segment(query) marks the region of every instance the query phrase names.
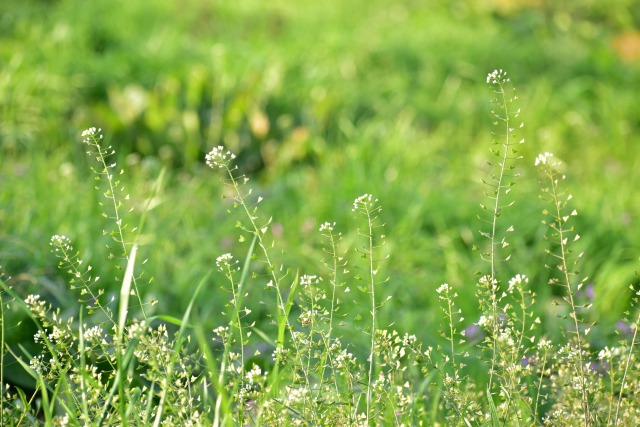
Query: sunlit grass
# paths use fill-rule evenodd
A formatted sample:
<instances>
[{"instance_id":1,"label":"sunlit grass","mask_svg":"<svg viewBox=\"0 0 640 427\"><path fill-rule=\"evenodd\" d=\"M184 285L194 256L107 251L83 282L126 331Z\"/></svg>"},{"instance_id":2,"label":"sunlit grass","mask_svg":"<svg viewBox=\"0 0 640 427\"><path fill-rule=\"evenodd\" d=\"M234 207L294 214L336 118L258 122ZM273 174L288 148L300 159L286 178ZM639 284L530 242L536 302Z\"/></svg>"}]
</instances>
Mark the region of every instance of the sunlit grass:
<instances>
[{"instance_id":1,"label":"sunlit grass","mask_svg":"<svg viewBox=\"0 0 640 427\"><path fill-rule=\"evenodd\" d=\"M354 199L346 229L338 222L317 222L308 233L326 238L320 263L294 265L284 254L298 251L278 242L283 226L263 214L263 198L237 166L238 156L219 145L206 155L206 165L221 173L223 202L235 224L232 236L246 252L241 263L230 252L217 256L215 264L220 276L211 276L211 269L200 277L180 318L163 314L151 288L159 281L147 275L147 260L139 261L138 247L145 244L145 221L161 192L161 178L137 213L112 150L99 129L89 128L82 133L94 178L108 261L115 269L105 277L76 250L67 236L55 234L49 243L69 284L70 301L63 312L39 293L26 294L10 276L3 280L2 341L8 343L5 308L17 308L32 321L36 349L7 345L8 366L19 367L31 380L35 393L8 384L3 391L3 421L10 425L48 425L115 424L136 425L300 425L414 425L428 420L460 425L634 425L640 410L627 392L640 382L635 354L638 315L635 298L631 312L614 327L589 320L596 294L580 271L584 252L574 252L580 238L574 223L573 197L564 186L569 167L547 151L534 160L540 171L541 199L549 206L542 211L546 276L512 275L505 265L529 273L532 264L514 261L522 255L510 247L518 233L508 218L517 207L511 197L520 179L520 131L523 127L507 74L500 70L486 77L495 94L495 130L483 200L478 248L486 270L473 285L476 309L461 309L460 295L469 291L468 282L444 283L431 291L444 316L426 330L424 343L413 333L420 320L398 332L395 325L398 291L387 274L394 262L391 254L407 247L387 247L382 203L369 192ZM221 312L211 311L214 331L196 314L211 284L219 289ZM552 293L538 301L538 289L556 286ZM621 339L599 342L595 329L601 337L618 333ZM2 365L2 378L14 382Z\"/></svg>"},{"instance_id":2,"label":"sunlit grass","mask_svg":"<svg viewBox=\"0 0 640 427\"><path fill-rule=\"evenodd\" d=\"M123 2L118 9L100 1L81 5L65 0L53 3L3 2L0 86L2 115L0 165L0 262L12 284L27 293L40 293L71 314L75 303L45 244L54 233L70 236L84 259L108 277L118 277L126 265L107 262L111 252L92 179L77 130L95 123L107 129L107 140L116 147L134 218L149 208L137 258L154 277L140 289L147 303L157 300L156 312L181 317L189 304L192 291L222 252L244 257L233 228L238 218L224 214L230 207L227 193L201 162L210 147L221 143L237 152L240 170L251 177L254 194L265 198L261 205L265 220L271 217L278 262L311 271L321 268L322 246L316 240L317 226L327 220L343 224L339 252L357 244L359 223L346 208L362 193L371 192L382 202L386 239L381 265L393 279L386 289L393 298L378 315L378 323L410 332L417 324L438 324L442 319L435 290L444 282L463 290L455 303L465 312L465 327L482 316L473 287L486 267L472 249L479 241L478 205L490 137L486 124L490 116L483 76L496 65L507 66L518 79L524 118L521 176L509 222L519 231L509 242L515 257L500 269L506 278L525 271L537 295L536 316L542 320L539 330L554 340L561 339L560 329L546 326L555 318L549 303L560 295L550 287L539 285L548 281L545 229L539 218L544 204L534 196L538 188L533 160L539 152L553 151L568 167L566 185L572 189L576 228L584 231L580 243L589 259L579 270L588 281L576 297L593 306L583 320L603 324L588 335L597 347L616 340L616 326L629 308L628 285L637 282L638 247L633 238L638 232L635 182L640 182L634 115L640 106L632 88L637 78L638 64L620 62L607 39L621 29L617 5L591 11L584 3L512 10L435 1L426 8L412 2L343 4L325 8L304 0L296 5L250 1L238 5L192 2L178 14L172 1L158 2L154 8ZM205 287L199 295L209 303L194 308L196 317L210 331L225 306L218 287ZM33 328L24 323L25 316L13 307L7 310L6 340L32 347ZM482 382L488 379L484 365L471 361L468 370ZM422 342L435 347L439 341L428 329L414 331ZM354 317L367 318L368 304L355 297ZM262 326L270 324L267 307L257 306L253 311ZM28 388L31 380L10 370L6 373L11 381ZM108 283L105 292L117 296L119 285ZM269 294L257 288L255 298L260 301ZM371 337L353 336L360 347ZM100 18L108 11L113 20Z\"/></svg>"}]
</instances>

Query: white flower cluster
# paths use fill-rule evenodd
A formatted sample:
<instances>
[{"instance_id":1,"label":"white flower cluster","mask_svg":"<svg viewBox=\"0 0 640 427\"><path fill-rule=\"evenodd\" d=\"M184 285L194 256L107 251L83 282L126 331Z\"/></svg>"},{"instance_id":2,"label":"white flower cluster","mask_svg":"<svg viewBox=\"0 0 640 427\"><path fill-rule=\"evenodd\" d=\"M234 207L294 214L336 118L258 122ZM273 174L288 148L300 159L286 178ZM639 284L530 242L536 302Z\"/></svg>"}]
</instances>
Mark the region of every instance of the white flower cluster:
<instances>
[{"instance_id":1,"label":"white flower cluster","mask_svg":"<svg viewBox=\"0 0 640 427\"><path fill-rule=\"evenodd\" d=\"M261 368L257 365L253 365L252 369L247 372L245 376L247 382L251 384L257 383L261 381L263 379L263 374ZM266 371L265 373L264 375L266 375Z\"/></svg>"},{"instance_id":2,"label":"white flower cluster","mask_svg":"<svg viewBox=\"0 0 640 427\"><path fill-rule=\"evenodd\" d=\"M368 211L373 209L376 202L378 202L378 199L374 199L371 194L364 194L354 200L353 207L353 211L359 210L363 210Z\"/></svg>"},{"instance_id":3,"label":"white flower cluster","mask_svg":"<svg viewBox=\"0 0 640 427\"><path fill-rule=\"evenodd\" d=\"M33 339L35 344L42 342L44 342L43 339L44 336L46 336L46 334L43 330L39 330L34 334L34 338Z\"/></svg>"},{"instance_id":4,"label":"white flower cluster","mask_svg":"<svg viewBox=\"0 0 640 427\"><path fill-rule=\"evenodd\" d=\"M52 425L55 427L66 427L70 425L69 415L67 414L63 414L65 415L57 415L53 417L52 421Z\"/></svg>"},{"instance_id":5,"label":"white flower cluster","mask_svg":"<svg viewBox=\"0 0 640 427\"><path fill-rule=\"evenodd\" d=\"M494 278L492 279L490 275L483 275L479 280L479 284L487 288L488 289L495 291L498 289L498 281Z\"/></svg>"},{"instance_id":6,"label":"white flower cluster","mask_svg":"<svg viewBox=\"0 0 640 427\"><path fill-rule=\"evenodd\" d=\"M90 328L85 330L83 336L85 341L89 342L93 342L94 341L99 342L102 336L103 332L101 327L99 326L94 326Z\"/></svg>"},{"instance_id":7,"label":"white flower cluster","mask_svg":"<svg viewBox=\"0 0 640 427\"><path fill-rule=\"evenodd\" d=\"M560 355L567 360L575 360L573 361L579 360L581 353L583 354L585 353L574 346L575 345L569 344L565 344L565 345L561 347L558 351L559 356Z\"/></svg>"},{"instance_id":8,"label":"white flower cluster","mask_svg":"<svg viewBox=\"0 0 640 427\"><path fill-rule=\"evenodd\" d=\"M46 366L45 365L44 354L40 354L31 358L30 362L29 363L30 368L35 371L41 373L45 370Z\"/></svg>"},{"instance_id":9,"label":"white flower cluster","mask_svg":"<svg viewBox=\"0 0 640 427\"><path fill-rule=\"evenodd\" d=\"M540 154L536 157L534 165L537 166L543 165L550 164L551 160L554 156L553 153L547 152Z\"/></svg>"},{"instance_id":10,"label":"white flower cluster","mask_svg":"<svg viewBox=\"0 0 640 427\"><path fill-rule=\"evenodd\" d=\"M32 295L28 295L25 300L26 305L30 306L40 304L40 295L34 294L30 294Z\"/></svg>"},{"instance_id":11,"label":"white flower cluster","mask_svg":"<svg viewBox=\"0 0 640 427\"><path fill-rule=\"evenodd\" d=\"M449 285L447 283L443 283L439 288L438 287L436 291L439 295L440 294L443 292L448 293L450 288L449 289Z\"/></svg>"},{"instance_id":12,"label":"white flower cluster","mask_svg":"<svg viewBox=\"0 0 640 427\"><path fill-rule=\"evenodd\" d=\"M95 143L97 139L98 140L103 139L103 135L101 133L102 129L94 127L90 127L82 132L81 136L82 136L84 144L85 143L90 144Z\"/></svg>"},{"instance_id":13,"label":"white flower cluster","mask_svg":"<svg viewBox=\"0 0 640 427\"><path fill-rule=\"evenodd\" d=\"M225 151L224 147L220 146L212 148L212 151L207 154L205 158L207 165L212 168L223 168L228 166L231 161L236 158L235 154L227 150Z\"/></svg>"},{"instance_id":14,"label":"white flower cluster","mask_svg":"<svg viewBox=\"0 0 640 427\"><path fill-rule=\"evenodd\" d=\"M529 280L527 276L525 275L517 274L516 276L511 279L510 278L508 291L511 293L516 285L520 285L521 286L524 284L528 284Z\"/></svg>"},{"instance_id":15,"label":"white flower cluster","mask_svg":"<svg viewBox=\"0 0 640 427\"><path fill-rule=\"evenodd\" d=\"M588 379L577 375L572 377L573 389L578 392L582 392L584 388L588 386Z\"/></svg>"},{"instance_id":16,"label":"white flower cluster","mask_svg":"<svg viewBox=\"0 0 640 427\"><path fill-rule=\"evenodd\" d=\"M352 353L346 352L348 350L344 349L335 357L334 361L336 369L348 368L356 363L356 359Z\"/></svg>"},{"instance_id":17,"label":"white flower cluster","mask_svg":"<svg viewBox=\"0 0 640 427\"><path fill-rule=\"evenodd\" d=\"M26 296L25 302L31 312L40 317L44 317L46 313L46 302L40 299L40 295L32 295L34 294Z\"/></svg>"},{"instance_id":18,"label":"white flower cluster","mask_svg":"<svg viewBox=\"0 0 640 427\"><path fill-rule=\"evenodd\" d=\"M286 386L286 391L287 391L285 400L287 408L293 406L297 404L304 404L309 394L309 389L305 387L296 387Z\"/></svg>"},{"instance_id":19,"label":"white flower cluster","mask_svg":"<svg viewBox=\"0 0 640 427\"><path fill-rule=\"evenodd\" d=\"M507 73L501 69L499 70L495 70L487 75L486 83L489 84L502 84L510 81L511 80L507 77Z\"/></svg>"},{"instance_id":20,"label":"white flower cluster","mask_svg":"<svg viewBox=\"0 0 640 427\"><path fill-rule=\"evenodd\" d=\"M230 253L226 253L224 254L219 256L216 260L216 265L221 272L226 272L226 271L231 269L233 264L233 257ZM236 264L239 262L237 261L234 263ZM237 270L239 270L239 267L237 267Z\"/></svg>"},{"instance_id":21,"label":"white flower cluster","mask_svg":"<svg viewBox=\"0 0 640 427\"><path fill-rule=\"evenodd\" d=\"M229 327L224 326L220 326L214 329L213 328L213 333L222 339L226 338L229 332Z\"/></svg>"},{"instance_id":22,"label":"white flower cluster","mask_svg":"<svg viewBox=\"0 0 640 427\"><path fill-rule=\"evenodd\" d=\"M63 235L55 235L51 237L50 245L54 247L54 251L57 252L61 250L64 252L68 252L72 249L71 242L69 238Z\"/></svg>"},{"instance_id":23,"label":"white flower cluster","mask_svg":"<svg viewBox=\"0 0 640 427\"><path fill-rule=\"evenodd\" d=\"M300 279L300 285L305 286L309 286L315 284L319 284L322 279L320 278L316 275L303 275Z\"/></svg>"},{"instance_id":24,"label":"white flower cluster","mask_svg":"<svg viewBox=\"0 0 640 427\"><path fill-rule=\"evenodd\" d=\"M333 227L337 224L334 222L332 223L326 222L322 224L319 229L320 232L325 231L333 231L334 228Z\"/></svg>"},{"instance_id":25,"label":"white flower cluster","mask_svg":"<svg viewBox=\"0 0 640 427\"><path fill-rule=\"evenodd\" d=\"M515 342L513 338L511 328L505 328L504 330L500 332L499 336L497 338L498 342L505 344L509 347L513 348L515 346Z\"/></svg>"},{"instance_id":26,"label":"white flower cluster","mask_svg":"<svg viewBox=\"0 0 640 427\"><path fill-rule=\"evenodd\" d=\"M134 320L134 322L127 327L127 335L130 339L139 338L145 335L147 327L145 320L139 321Z\"/></svg>"},{"instance_id":27,"label":"white flower cluster","mask_svg":"<svg viewBox=\"0 0 640 427\"><path fill-rule=\"evenodd\" d=\"M378 395L384 395L389 385L389 381L387 377L385 377L384 373L380 371L378 378L378 379L374 380L372 384L372 388L374 392Z\"/></svg>"},{"instance_id":28,"label":"white flower cluster","mask_svg":"<svg viewBox=\"0 0 640 427\"><path fill-rule=\"evenodd\" d=\"M552 342L549 340L541 339L538 343L538 348L542 350L550 350L552 347Z\"/></svg>"},{"instance_id":29,"label":"white flower cluster","mask_svg":"<svg viewBox=\"0 0 640 427\"><path fill-rule=\"evenodd\" d=\"M280 365L285 365L289 356L290 350L288 349L278 347L273 351L272 356L274 362L279 362Z\"/></svg>"},{"instance_id":30,"label":"white flower cluster","mask_svg":"<svg viewBox=\"0 0 640 427\"><path fill-rule=\"evenodd\" d=\"M489 320L486 316L482 315L479 319L477 323L477 326L482 327L489 325Z\"/></svg>"},{"instance_id":31,"label":"white flower cluster","mask_svg":"<svg viewBox=\"0 0 640 427\"><path fill-rule=\"evenodd\" d=\"M622 353L621 348L617 347L614 347L610 349L609 347L605 346L605 348L601 350L598 354L598 359L601 360L611 360L614 356L618 356Z\"/></svg>"},{"instance_id":32,"label":"white flower cluster","mask_svg":"<svg viewBox=\"0 0 640 427\"><path fill-rule=\"evenodd\" d=\"M71 338L71 335L66 331L54 325L53 328L52 332L48 335L48 339L53 343L61 343Z\"/></svg>"}]
</instances>

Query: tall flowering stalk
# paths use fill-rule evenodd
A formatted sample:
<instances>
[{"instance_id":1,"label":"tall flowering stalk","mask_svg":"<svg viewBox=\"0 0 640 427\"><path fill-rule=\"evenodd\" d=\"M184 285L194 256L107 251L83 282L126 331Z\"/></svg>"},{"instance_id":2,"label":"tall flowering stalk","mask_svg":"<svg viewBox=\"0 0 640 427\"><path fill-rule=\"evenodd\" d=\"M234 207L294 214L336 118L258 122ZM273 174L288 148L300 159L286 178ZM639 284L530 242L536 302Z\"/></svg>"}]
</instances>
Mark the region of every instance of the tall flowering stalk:
<instances>
[{"instance_id":1,"label":"tall flowering stalk","mask_svg":"<svg viewBox=\"0 0 640 427\"><path fill-rule=\"evenodd\" d=\"M329 314L328 329L325 338L327 344L331 343L334 326L334 317L336 310L336 302L338 282L338 268L344 261L342 257L338 256L337 249L337 244L341 237L340 233L334 233L335 223L325 222L319 228L319 232L328 240L328 244L325 250L330 256L330 260L323 262L330 271L330 278L331 292ZM326 365L323 360L322 367L322 372L319 378L324 378L324 374ZM326 352L322 357L326 357Z\"/></svg>"},{"instance_id":2,"label":"tall flowering stalk","mask_svg":"<svg viewBox=\"0 0 640 427\"><path fill-rule=\"evenodd\" d=\"M378 260L376 260L374 251L379 245L374 242L374 229L379 226L375 224L381 208L378 204L378 199L374 199L371 194L365 194L355 199L353 206L353 211L362 214L366 219L366 224L367 228L365 230L359 229L359 234L366 238L366 245L362 247L362 255L368 261L367 270L368 278L362 278L362 280L367 282L370 297L371 311L371 325L370 329L371 343L371 347L369 357L369 369L367 389L367 398L366 403L367 407L366 414L367 426L371 418L374 368L375 362L374 358L375 354L378 302L376 299L376 276L379 272Z\"/></svg>"},{"instance_id":3,"label":"tall flowering stalk","mask_svg":"<svg viewBox=\"0 0 640 427\"><path fill-rule=\"evenodd\" d=\"M590 332L590 327L583 328L583 321L576 300L576 293L581 290L587 279L586 277L576 282L572 277L576 275L575 266L584 253L573 254L572 244L580 239L580 235L575 231L575 227L569 223L573 217L577 215L577 211L573 209L568 213L568 204L572 197L567 191L560 188L560 184L566 177L562 171L563 165L552 153L546 152L537 156L535 164L540 170L546 183L542 189L542 198L552 205L551 210L545 209L543 212L547 218L542 222L550 228L550 240L557 244L557 249L546 251L558 263L554 266L547 266L551 271L559 273L559 277L553 277L548 281L552 285L559 285L563 287L566 293L564 300L569 309L569 315L573 328L574 342L566 344L571 347L566 350L568 360L578 365L577 370L578 375L573 378L571 388L580 392L580 400L584 416L584 426L590 426L593 422L593 417L591 413L590 394L586 369L585 354L586 343L584 337ZM582 309L589 309L589 304Z\"/></svg>"},{"instance_id":4,"label":"tall flowering stalk","mask_svg":"<svg viewBox=\"0 0 640 427\"><path fill-rule=\"evenodd\" d=\"M94 157L98 165L97 167L90 167L96 176L96 182L106 181L106 191L97 184L96 190L102 191L102 195L109 201L110 207L108 213L103 214L115 224L115 230L104 234L109 234L120 248L122 257L124 257L128 265L131 260L129 246L136 244L127 241L125 234L128 228L128 224L124 223L121 211L123 207L122 199L128 199L129 195L124 193L124 186L116 176L124 174L124 170L115 171L116 163L111 163L109 158L115 154L115 150L110 146L103 145L104 137L100 128L91 127L82 132L83 143L87 144L91 149L86 154ZM138 287L137 278L133 275L132 280L133 291L138 301L143 317L147 318Z\"/></svg>"},{"instance_id":5,"label":"tall flowering stalk","mask_svg":"<svg viewBox=\"0 0 640 427\"><path fill-rule=\"evenodd\" d=\"M494 159L488 162L492 169L488 179L482 181L490 189L484 193L490 203L481 205L482 209L488 212L490 218L481 218L488 228L481 231L481 235L488 239L489 248L482 253L482 258L490 264L490 271L483 283L487 286L485 298L490 302L489 329L492 355L488 390L492 390L498 356L497 341L499 334L499 319L498 296L500 287L496 272L498 263L510 260L510 255L504 255L500 252L509 246L506 234L514 231L513 225L503 230L499 230L499 221L504 209L514 204L504 200L510 192L514 183L513 179L518 176L513 171L515 167L514 162L522 157L518 152L517 144L524 144L524 138L516 142L517 130L525 125L519 122L514 123L520 114L520 108L512 112L511 105L518 97L514 95L508 95L506 87L510 80L505 71L501 70L495 70L487 76L486 82L491 86L496 96L493 100L495 107L492 111L495 120L493 124L499 130L494 134L494 138L490 151Z\"/></svg>"}]
</instances>

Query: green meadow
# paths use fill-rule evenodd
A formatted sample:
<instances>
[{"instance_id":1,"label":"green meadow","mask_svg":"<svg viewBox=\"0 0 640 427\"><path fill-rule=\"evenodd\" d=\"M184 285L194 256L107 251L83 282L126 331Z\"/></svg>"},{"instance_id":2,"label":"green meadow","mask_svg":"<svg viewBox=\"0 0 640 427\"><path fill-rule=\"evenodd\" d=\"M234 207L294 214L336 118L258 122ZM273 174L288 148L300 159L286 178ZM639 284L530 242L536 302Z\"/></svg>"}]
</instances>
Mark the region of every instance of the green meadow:
<instances>
[{"instance_id":1,"label":"green meadow","mask_svg":"<svg viewBox=\"0 0 640 427\"><path fill-rule=\"evenodd\" d=\"M536 301L523 312L536 328L531 336L560 344L573 342L591 356L624 342L633 355L638 308L634 303L640 260L640 7L632 0L595 1L331 0L149 1L3 0L0 6L0 264L2 272L3 382L22 389L34 412L6 425L52 425L55 415L73 411L53 398L67 387L25 366L43 347L32 339L40 328L49 328L21 303L35 293L77 329L80 316L102 322L118 310L127 267L135 262L136 291L129 300L128 319L147 319L152 326L165 321L171 334L194 333L184 346L187 355L211 350L233 365L233 351L215 341L212 331L224 324L240 331L235 344L264 370L281 373L266 380L274 397L286 381L298 381L272 366L271 352L288 341L299 352L294 332L308 327L304 311L317 300L296 288L302 276L330 274L332 258L344 273L323 281L341 286L332 332L363 365L362 394L344 425L402 425L373 403L371 375L385 364L372 364L372 329L387 328L415 335L425 350L432 346L440 371L410 383L425 394L424 414L404 420L405 425L483 425L541 425L553 410L553 398L527 415L525 399L512 408L491 373L497 352L498 311L509 308L483 303L511 289L508 280L520 273L528 278L527 293ZM544 152L553 152L561 197L572 220L564 231L579 235L568 252L544 219L558 204L541 191L550 184L533 161ZM593 402L608 399L582 387L579 410L589 415L575 425L634 425L613 408L625 385L603 368L611 379L609 413ZM53 235L66 235L92 280L100 275L99 294L82 293L69 264L51 252ZM217 417L201 408L221 425L271 423L222 397ZM496 398L474 410L446 384L446 368L478 385L478 399ZM244 295L238 293L215 260L227 252L240 262ZM95 126L103 131L107 163L96 163L96 147L83 142L82 131ZM206 166L204 157L217 145L237 155L228 169ZM291 410L303 425L343 425L325 416L324 410ZM508 73L503 87L511 101L502 99L487 75L501 69ZM571 283L555 287L558 259L570 262ZM328 221L340 239L328 252L319 226ZM371 193L378 204L359 206L371 216L365 221L353 201ZM504 137L513 135L518 150L504 161ZM505 127L498 117L506 106L520 113ZM131 425L149 425L163 417L155 410ZM444 356L468 353L481 355L463 364ZM88 403L69 422L79 426L90 412ZM480 331L487 308L496 316L490 329ZM498 288L478 286L484 274L497 279ZM35 405L48 386L50 404ZM448 283L452 297L443 301L441 284ZM211 388L211 408L224 392ZM230 178L249 178L238 191ZM96 422L111 426L107 410ZM507 177L494 193L496 174ZM124 358L113 362L113 372L120 372ZM129 390L154 379L130 382ZM442 310L455 298L455 311ZM376 292L374 308L368 274ZM103 384L119 383L105 374ZM514 421L508 412L526 414ZM240 370L254 366L243 359ZM227 390L243 389L232 381ZM115 410L124 420L126 409Z\"/></svg>"}]
</instances>

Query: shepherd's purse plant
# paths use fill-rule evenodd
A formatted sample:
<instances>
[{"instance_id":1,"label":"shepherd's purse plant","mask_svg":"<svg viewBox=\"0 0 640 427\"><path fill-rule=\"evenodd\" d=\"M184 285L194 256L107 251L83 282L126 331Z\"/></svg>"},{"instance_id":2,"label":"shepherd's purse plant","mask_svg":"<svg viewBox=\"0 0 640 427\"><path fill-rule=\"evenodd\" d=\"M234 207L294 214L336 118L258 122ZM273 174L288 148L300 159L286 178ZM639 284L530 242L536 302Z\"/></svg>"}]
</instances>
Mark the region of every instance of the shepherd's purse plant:
<instances>
[{"instance_id":1,"label":"shepherd's purse plant","mask_svg":"<svg viewBox=\"0 0 640 427\"><path fill-rule=\"evenodd\" d=\"M109 240L109 261L115 266L116 277L104 277L98 269L86 264L68 236L54 235L48 243L78 302L72 315L62 313L55 303L38 294L22 295L5 276L0 282L2 342L0 425L15 426L427 426L640 426L640 363L637 356L638 291L632 288L633 313L628 314L629 333L610 346L594 347L589 332L600 326L590 323L589 306L578 298L589 282L580 272L583 255L574 221L577 213L565 182L567 166L549 151L529 160L522 155L521 112L507 72L497 70L487 75L487 83L493 92L494 138L490 148L488 176L483 180L484 196L479 210L480 226L476 248L486 267L474 283L433 283L444 319L436 345L426 346L411 331L397 330L381 322L379 315L390 298L386 261L383 203L370 193L355 197L351 209L358 225L356 247L346 248L343 227L330 219L316 225L316 236L324 255L313 272L280 262L282 249L272 239L272 219L262 214L261 201L236 164L236 155L223 146L214 147L203 160L225 184L223 204L236 220L237 245L228 252L211 254L212 271L194 286L192 298L181 319L156 314L155 301L145 298L145 288L150 281L138 256L147 209L133 226L128 197L113 159L114 149L105 145L101 129L89 128L81 134L92 163L106 223L103 233ZM510 239L517 231L509 220L521 168L527 161L539 171L540 195L546 206L540 219L546 227L548 282L535 284L526 270L506 277L504 266L518 255L510 251ZM20 307L36 327L37 353L5 340L6 307ZM191 318L201 290L214 285L227 302L214 330L205 330ZM556 319L560 340L545 336L538 312L535 288L554 286ZM481 317L468 320L456 301L461 287L475 289ZM32 379L34 392L4 383L4 369L23 369ZM486 380L476 381L468 368L474 360L481 362ZM365 310L351 310L350 301L361 300ZM12 366L4 366L8 352L18 361Z\"/></svg>"}]
</instances>

